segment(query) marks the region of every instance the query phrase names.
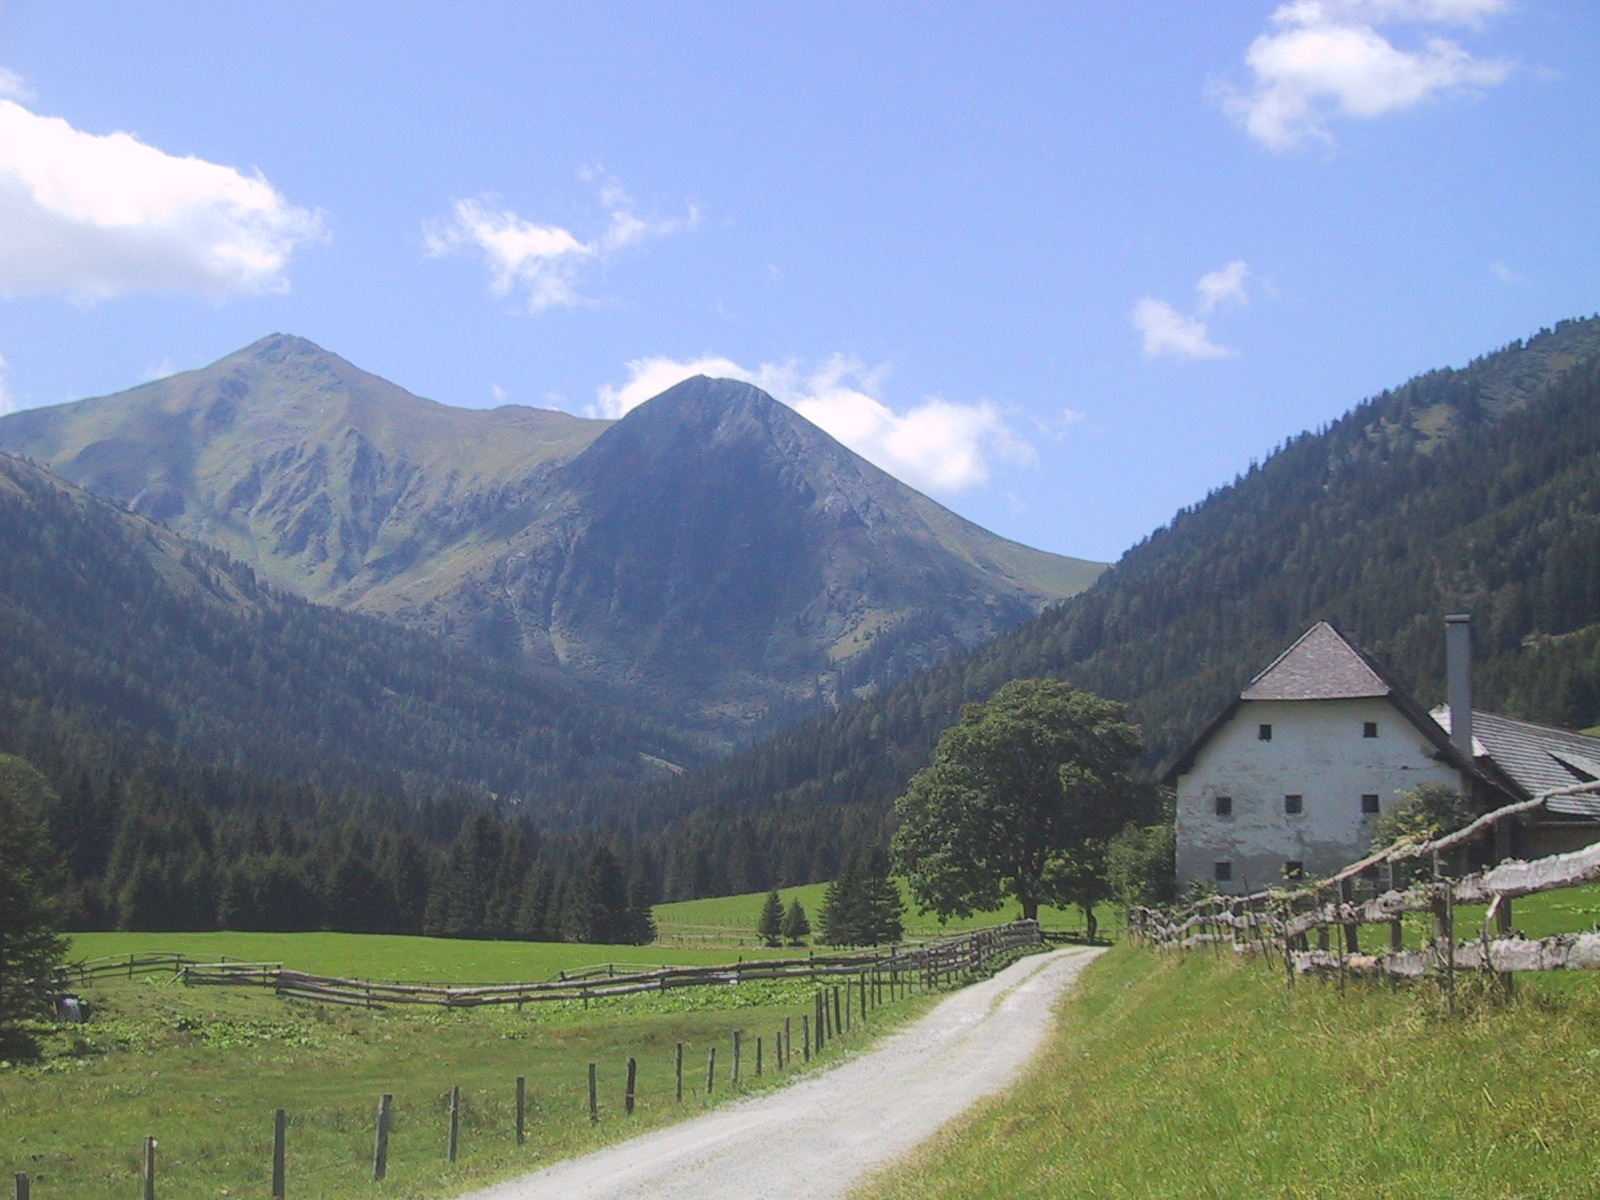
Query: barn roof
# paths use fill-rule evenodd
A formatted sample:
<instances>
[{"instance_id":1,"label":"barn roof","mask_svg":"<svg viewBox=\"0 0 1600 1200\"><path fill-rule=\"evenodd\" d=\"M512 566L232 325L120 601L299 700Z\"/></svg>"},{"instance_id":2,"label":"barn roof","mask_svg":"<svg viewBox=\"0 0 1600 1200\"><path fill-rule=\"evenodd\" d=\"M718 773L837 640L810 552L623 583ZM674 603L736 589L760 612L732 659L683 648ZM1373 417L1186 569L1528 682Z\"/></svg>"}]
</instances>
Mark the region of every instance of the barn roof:
<instances>
[{"instance_id":1,"label":"barn roof","mask_svg":"<svg viewBox=\"0 0 1600 1200\"><path fill-rule=\"evenodd\" d=\"M1600 778L1600 738L1485 712L1473 710L1472 723L1475 756L1485 756L1529 798L1551 791ZM1545 805L1552 813L1600 819L1600 795L1553 797ZM1441 705L1430 714L1447 733L1451 724L1448 708Z\"/></svg>"}]
</instances>

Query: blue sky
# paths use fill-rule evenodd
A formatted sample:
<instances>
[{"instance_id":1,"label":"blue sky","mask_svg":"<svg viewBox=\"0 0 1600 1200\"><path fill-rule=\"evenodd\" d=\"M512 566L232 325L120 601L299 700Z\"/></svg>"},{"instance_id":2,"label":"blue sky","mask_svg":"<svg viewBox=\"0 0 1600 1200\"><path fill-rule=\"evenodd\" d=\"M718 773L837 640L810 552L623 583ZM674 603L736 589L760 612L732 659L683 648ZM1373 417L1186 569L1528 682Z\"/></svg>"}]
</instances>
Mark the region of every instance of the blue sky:
<instances>
[{"instance_id":1,"label":"blue sky","mask_svg":"<svg viewBox=\"0 0 1600 1200\"><path fill-rule=\"evenodd\" d=\"M5 0L0 18L0 408L59 403L205 363L275 330L300 334L415 392L456 405L515 403L614 414L696 368L752 378L888 469L997 532L1053 551L1109 559L1294 434L1421 370L1456 364L1558 320L1600 310L1600 8L1590 0L1341 0L992 4L115 4Z\"/></svg>"}]
</instances>

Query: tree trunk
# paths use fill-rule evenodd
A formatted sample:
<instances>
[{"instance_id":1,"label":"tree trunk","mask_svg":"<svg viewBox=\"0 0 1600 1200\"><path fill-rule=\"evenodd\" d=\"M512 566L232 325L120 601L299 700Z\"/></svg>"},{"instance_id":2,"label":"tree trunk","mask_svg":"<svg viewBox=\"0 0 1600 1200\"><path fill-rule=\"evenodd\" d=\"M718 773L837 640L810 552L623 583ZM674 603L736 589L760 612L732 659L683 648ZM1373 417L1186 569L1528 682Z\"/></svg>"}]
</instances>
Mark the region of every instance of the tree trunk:
<instances>
[{"instance_id":1,"label":"tree trunk","mask_svg":"<svg viewBox=\"0 0 1600 1200\"><path fill-rule=\"evenodd\" d=\"M1023 919L1030 920L1037 920L1039 901L1035 898L1028 896L1018 896L1021 907Z\"/></svg>"}]
</instances>

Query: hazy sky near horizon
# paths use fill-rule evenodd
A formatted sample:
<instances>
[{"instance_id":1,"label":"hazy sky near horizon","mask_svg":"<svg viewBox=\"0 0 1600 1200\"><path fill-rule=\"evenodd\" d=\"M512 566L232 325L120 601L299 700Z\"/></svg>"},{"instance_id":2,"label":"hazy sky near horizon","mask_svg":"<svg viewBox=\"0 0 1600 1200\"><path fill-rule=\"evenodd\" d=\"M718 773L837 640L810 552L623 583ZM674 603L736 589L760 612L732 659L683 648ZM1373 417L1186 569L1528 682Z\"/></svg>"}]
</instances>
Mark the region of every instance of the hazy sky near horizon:
<instances>
[{"instance_id":1,"label":"hazy sky near horizon","mask_svg":"<svg viewBox=\"0 0 1600 1200\"><path fill-rule=\"evenodd\" d=\"M996 532L1054 551L1109 560L1289 437L1418 372L1468 359L1600 304L1600 8L1590 0L1184 0L966 5L907 3L260 4L4 0L0 19L0 412L102 394L212 361L273 331L297 333L418 394L459 406L521 404L614 416L695 371L752 379L894 474Z\"/></svg>"}]
</instances>

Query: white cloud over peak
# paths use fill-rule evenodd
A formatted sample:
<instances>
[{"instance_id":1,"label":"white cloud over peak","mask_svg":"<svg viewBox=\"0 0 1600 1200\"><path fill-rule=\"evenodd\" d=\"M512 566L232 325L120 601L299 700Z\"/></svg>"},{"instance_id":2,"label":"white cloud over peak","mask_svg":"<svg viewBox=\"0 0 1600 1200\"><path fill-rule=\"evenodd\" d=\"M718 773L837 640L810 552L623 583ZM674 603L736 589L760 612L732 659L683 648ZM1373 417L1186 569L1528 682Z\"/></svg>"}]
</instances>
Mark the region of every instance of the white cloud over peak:
<instances>
[{"instance_id":1,"label":"white cloud over peak","mask_svg":"<svg viewBox=\"0 0 1600 1200\"><path fill-rule=\"evenodd\" d=\"M936 493L954 493L984 484L998 460L1031 467L1038 461L1034 449L1012 431L1000 406L987 401L966 405L930 395L909 409L895 410L877 395L885 373L848 356L836 355L820 365L806 369L796 363L763 364L752 370L722 356L709 356L687 361L658 357L629 361L627 383L601 386L593 414L614 418L694 375L739 379L758 386L867 460L914 487Z\"/></svg>"},{"instance_id":2,"label":"white cloud over peak","mask_svg":"<svg viewBox=\"0 0 1600 1200\"><path fill-rule=\"evenodd\" d=\"M646 241L695 228L700 212L692 205L683 218L652 220L639 217L631 197L610 175L592 166L579 172L581 178L597 187L599 201L606 217L604 228L586 241L564 227L526 221L492 195L455 201L449 215L424 224L424 245L430 257L439 258L463 251L480 253L489 270L492 294L503 297L516 292L531 315L553 307L574 307L592 303L580 290L579 281L584 268Z\"/></svg>"},{"instance_id":3,"label":"white cloud over peak","mask_svg":"<svg viewBox=\"0 0 1600 1200\"><path fill-rule=\"evenodd\" d=\"M99 135L82 132L60 118L39 116L11 99L0 99L0 294L63 293L86 303L136 291L193 291L212 296L286 290L288 261L295 248L324 236L318 214L292 205L262 177L193 157L174 157L123 132ZM15 94L21 82L8 72L0 87Z\"/></svg>"},{"instance_id":4,"label":"white cloud over peak","mask_svg":"<svg viewBox=\"0 0 1600 1200\"><path fill-rule=\"evenodd\" d=\"M1453 40L1429 33L1414 50L1401 49L1376 27L1384 24L1476 26L1505 8L1504 0L1297 0L1279 5L1270 18L1273 29L1255 38L1244 56L1255 80L1244 92L1224 83L1217 88L1225 107L1250 134L1273 149L1289 149L1311 141L1332 141L1328 126L1336 116L1372 119L1441 93L1492 86L1503 81L1513 69L1509 61L1477 58Z\"/></svg>"},{"instance_id":5,"label":"white cloud over peak","mask_svg":"<svg viewBox=\"0 0 1600 1200\"><path fill-rule=\"evenodd\" d=\"M20 407L8 389L4 376L4 372L6 365L4 358L0 355L0 416L17 411Z\"/></svg>"}]
</instances>

